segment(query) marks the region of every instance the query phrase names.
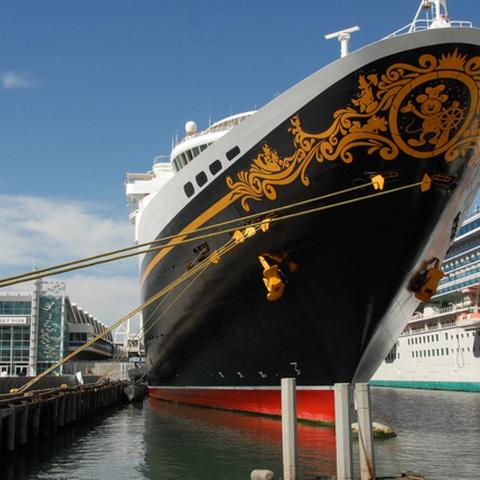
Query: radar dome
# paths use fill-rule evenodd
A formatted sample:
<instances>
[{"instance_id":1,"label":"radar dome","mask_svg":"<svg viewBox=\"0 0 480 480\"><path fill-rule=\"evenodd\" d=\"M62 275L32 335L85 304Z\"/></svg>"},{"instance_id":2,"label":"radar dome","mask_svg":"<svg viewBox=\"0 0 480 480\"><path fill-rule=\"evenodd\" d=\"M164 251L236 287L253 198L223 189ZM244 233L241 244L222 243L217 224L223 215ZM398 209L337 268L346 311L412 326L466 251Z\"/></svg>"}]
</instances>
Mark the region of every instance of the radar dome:
<instances>
[{"instance_id":1,"label":"radar dome","mask_svg":"<svg viewBox=\"0 0 480 480\"><path fill-rule=\"evenodd\" d=\"M197 131L197 126L195 122L193 121L187 121L185 125L185 130L187 135L192 135L196 133Z\"/></svg>"}]
</instances>

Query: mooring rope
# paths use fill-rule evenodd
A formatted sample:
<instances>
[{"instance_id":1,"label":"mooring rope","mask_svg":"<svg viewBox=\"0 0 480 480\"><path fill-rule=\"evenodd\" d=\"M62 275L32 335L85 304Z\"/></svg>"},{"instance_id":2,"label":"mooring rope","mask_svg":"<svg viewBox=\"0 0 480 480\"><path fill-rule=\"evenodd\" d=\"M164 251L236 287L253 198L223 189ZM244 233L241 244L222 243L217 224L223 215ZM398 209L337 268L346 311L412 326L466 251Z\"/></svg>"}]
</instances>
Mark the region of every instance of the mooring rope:
<instances>
[{"instance_id":1,"label":"mooring rope","mask_svg":"<svg viewBox=\"0 0 480 480\"><path fill-rule=\"evenodd\" d=\"M209 229L218 228L224 225L248 221L253 218L266 217L277 212L311 203L335 195L370 185L366 184L361 186L294 203L259 213L245 216L208 226L199 228L190 232L184 232L164 237L148 243L127 247L91 257L86 257L82 259L11 277L6 277L0 280L0 288L59 274L86 268L124 259L139 255L158 251L163 249L210 238L228 233L232 233L240 227L238 226L175 241L171 243L165 243L146 249L123 255L117 255L110 258L90 262L91 259L97 259L120 252L139 248L143 246L165 241ZM350 199L327 205L316 207L285 215L272 217L268 219L271 224L318 212L358 202L420 186L423 182L416 182L411 184L377 192L357 198ZM264 220L249 224L253 227L263 224Z\"/></svg>"}]
</instances>

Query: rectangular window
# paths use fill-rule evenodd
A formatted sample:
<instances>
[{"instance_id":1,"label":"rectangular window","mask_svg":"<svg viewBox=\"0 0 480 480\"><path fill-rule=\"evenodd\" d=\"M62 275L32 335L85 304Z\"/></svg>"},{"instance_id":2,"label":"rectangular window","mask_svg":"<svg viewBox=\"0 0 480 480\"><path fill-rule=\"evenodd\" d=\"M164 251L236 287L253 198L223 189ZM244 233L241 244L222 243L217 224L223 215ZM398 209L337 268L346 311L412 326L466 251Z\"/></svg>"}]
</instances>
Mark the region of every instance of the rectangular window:
<instances>
[{"instance_id":1,"label":"rectangular window","mask_svg":"<svg viewBox=\"0 0 480 480\"><path fill-rule=\"evenodd\" d=\"M27 301L0 301L0 315L31 315L31 302Z\"/></svg>"}]
</instances>

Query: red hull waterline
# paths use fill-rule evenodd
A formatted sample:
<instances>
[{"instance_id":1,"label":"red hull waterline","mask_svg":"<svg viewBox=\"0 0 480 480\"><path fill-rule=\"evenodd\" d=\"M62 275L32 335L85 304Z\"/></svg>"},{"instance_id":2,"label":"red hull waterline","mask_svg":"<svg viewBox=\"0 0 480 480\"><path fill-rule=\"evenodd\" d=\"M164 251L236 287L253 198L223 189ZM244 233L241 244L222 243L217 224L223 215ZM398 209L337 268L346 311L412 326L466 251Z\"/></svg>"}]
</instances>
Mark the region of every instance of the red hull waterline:
<instances>
[{"instance_id":1,"label":"red hull waterline","mask_svg":"<svg viewBox=\"0 0 480 480\"><path fill-rule=\"evenodd\" d=\"M162 400L234 411L248 412L266 415L281 416L281 392L279 388L220 388L158 387L148 386L150 396ZM328 387L297 387L297 415L299 419L318 422L325 424L333 424L335 420L334 397L334 390Z\"/></svg>"}]
</instances>

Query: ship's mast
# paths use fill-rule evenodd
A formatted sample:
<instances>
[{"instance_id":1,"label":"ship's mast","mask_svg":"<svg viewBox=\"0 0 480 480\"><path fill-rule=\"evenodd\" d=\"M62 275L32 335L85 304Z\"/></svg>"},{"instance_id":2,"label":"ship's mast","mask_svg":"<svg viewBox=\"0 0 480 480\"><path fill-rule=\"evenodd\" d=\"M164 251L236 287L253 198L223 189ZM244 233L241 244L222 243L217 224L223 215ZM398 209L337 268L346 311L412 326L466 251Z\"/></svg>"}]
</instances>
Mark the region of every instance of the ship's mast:
<instances>
[{"instance_id":1,"label":"ship's mast","mask_svg":"<svg viewBox=\"0 0 480 480\"><path fill-rule=\"evenodd\" d=\"M422 0L420 3L413 21L410 26L409 33L415 31L418 22L424 14L428 23L429 23L428 28L435 28L450 27L450 20L448 16L447 4L447 0Z\"/></svg>"}]
</instances>

